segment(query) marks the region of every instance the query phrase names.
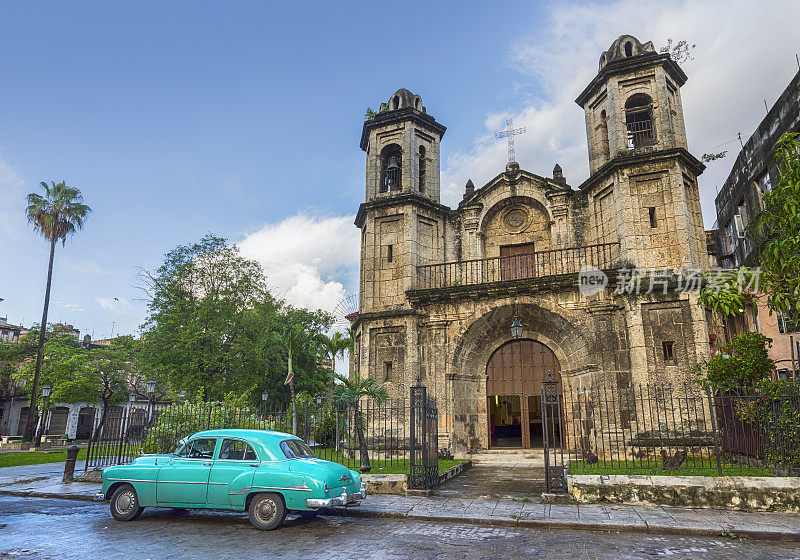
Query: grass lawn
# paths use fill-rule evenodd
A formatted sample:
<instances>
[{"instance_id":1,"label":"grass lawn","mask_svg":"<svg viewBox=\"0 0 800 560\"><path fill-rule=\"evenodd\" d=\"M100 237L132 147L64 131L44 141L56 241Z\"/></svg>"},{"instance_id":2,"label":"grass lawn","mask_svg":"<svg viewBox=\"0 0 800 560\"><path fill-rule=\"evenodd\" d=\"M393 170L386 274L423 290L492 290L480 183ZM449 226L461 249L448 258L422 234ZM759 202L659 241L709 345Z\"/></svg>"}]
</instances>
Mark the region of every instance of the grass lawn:
<instances>
[{"instance_id":1,"label":"grass lawn","mask_svg":"<svg viewBox=\"0 0 800 560\"><path fill-rule=\"evenodd\" d=\"M371 467L370 474L408 474L410 470L409 460L405 459L405 467L400 460L391 461L374 459L370 461ZM343 455L341 451L336 451L332 449L322 449L318 448L314 450L315 455L319 458L342 464L353 470L360 471L359 466L358 451L355 452L355 458L348 458ZM439 473L463 462L463 460L452 460L439 459Z\"/></svg>"},{"instance_id":2,"label":"grass lawn","mask_svg":"<svg viewBox=\"0 0 800 560\"><path fill-rule=\"evenodd\" d=\"M0 467L4 467L28 465L62 462L66 460L67 450L52 450L54 451L18 452L0 452ZM78 453L77 460L86 460L87 449L83 446Z\"/></svg>"},{"instance_id":3,"label":"grass lawn","mask_svg":"<svg viewBox=\"0 0 800 560\"><path fill-rule=\"evenodd\" d=\"M665 469L661 467L661 462L645 467L640 467L631 464L627 467L616 462L601 462L590 465L573 465L569 467L569 474L606 475L614 474L641 475L695 476L710 476L715 477L719 475L717 469L713 468L688 465L682 465L675 469ZM777 475L768 469L759 467L737 466L723 466L722 471L723 476L750 476L771 477Z\"/></svg>"}]
</instances>

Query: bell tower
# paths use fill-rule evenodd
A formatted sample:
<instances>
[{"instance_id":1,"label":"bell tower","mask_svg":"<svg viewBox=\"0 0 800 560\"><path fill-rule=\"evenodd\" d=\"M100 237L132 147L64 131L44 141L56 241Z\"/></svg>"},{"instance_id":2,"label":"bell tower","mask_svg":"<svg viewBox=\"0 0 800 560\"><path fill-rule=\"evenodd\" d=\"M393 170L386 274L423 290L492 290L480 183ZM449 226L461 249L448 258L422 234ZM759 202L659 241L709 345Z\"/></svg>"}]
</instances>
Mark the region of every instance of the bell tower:
<instances>
[{"instance_id":1,"label":"bell tower","mask_svg":"<svg viewBox=\"0 0 800 560\"><path fill-rule=\"evenodd\" d=\"M364 122L360 146L366 153L366 199L360 206L354 223L361 231L359 315L355 321L357 366L362 373L376 378L400 396L420 373L417 353L420 314L407 303L406 292L416 286L419 265L445 262L445 229L450 209L440 203L440 142L446 128L427 113L420 96L401 88L381 105L377 113Z\"/></svg>"},{"instance_id":2,"label":"bell tower","mask_svg":"<svg viewBox=\"0 0 800 560\"><path fill-rule=\"evenodd\" d=\"M398 89L387 102L381 103L379 112L364 123L360 146L366 153L366 202L399 195L413 194L438 203L440 199L440 156L439 145L446 128L437 122L432 116L428 115L420 97L405 89Z\"/></svg>"},{"instance_id":3,"label":"bell tower","mask_svg":"<svg viewBox=\"0 0 800 560\"><path fill-rule=\"evenodd\" d=\"M598 73L575 101L585 110L585 117L591 176L580 188L587 192L591 218L587 237L598 243L619 241L622 256L641 268L705 268L707 263L705 234L701 216L697 177L704 169L704 165L688 151L680 93L687 76L669 54L656 52L652 42L642 43L630 35L622 35L600 56Z\"/></svg>"}]
</instances>

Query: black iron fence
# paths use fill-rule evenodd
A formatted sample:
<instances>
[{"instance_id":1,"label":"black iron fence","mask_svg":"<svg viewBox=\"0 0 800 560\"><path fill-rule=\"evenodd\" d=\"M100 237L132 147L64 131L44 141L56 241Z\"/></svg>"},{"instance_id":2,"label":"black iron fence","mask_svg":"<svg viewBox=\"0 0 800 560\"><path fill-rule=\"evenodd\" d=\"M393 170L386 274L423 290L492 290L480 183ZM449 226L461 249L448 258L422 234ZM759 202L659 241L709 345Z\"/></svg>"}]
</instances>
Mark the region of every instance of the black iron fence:
<instances>
[{"instance_id":1,"label":"black iron fence","mask_svg":"<svg viewBox=\"0 0 800 560\"><path fill-rule=\"evenodd\" d=\"M557 415L560 434L555 432L549 464L559 466L568 464L571 472L647 472L655 474L668 474L679 469L682 474L752 474L745 467L766 469L777 474L800 475L800 389L797 385L784 383L765 388L741 388L726 390L703 389L696 384L669 385L636 385L619 388L608 386L557 390L558 399L551 398L549 414Z\"/></svg>"},{"instance_id":2,"label":"black iron fence","mask_svg":"<svg viewBox=\"0 0 800 560\"><path fill-rule=\"evenodd\" d=\"M292 433L296 425L296 432L314 451L318 458L334 461L364 472L409 472L412 462L412 449L423 452L414 456L415 464L422 465L431 476L417 483L426 487L434 478L438 481L438 462L437 451L438 419L435 400L427 397L424 417L419 421L422 431L412 431L412 407L410 398L390 398L383 402L365 398L357 404L341 404L327 397L296 398L295 404L266 404L259 407L242 406L229 403L174 403L150 407L146 413L130 408L111 411L103 426L96 426L87 454L86 469L126 463L143 453L172 453L179 440L194 433L209 429L246 429L271 430Z\"/></svg>"}]
</instances>

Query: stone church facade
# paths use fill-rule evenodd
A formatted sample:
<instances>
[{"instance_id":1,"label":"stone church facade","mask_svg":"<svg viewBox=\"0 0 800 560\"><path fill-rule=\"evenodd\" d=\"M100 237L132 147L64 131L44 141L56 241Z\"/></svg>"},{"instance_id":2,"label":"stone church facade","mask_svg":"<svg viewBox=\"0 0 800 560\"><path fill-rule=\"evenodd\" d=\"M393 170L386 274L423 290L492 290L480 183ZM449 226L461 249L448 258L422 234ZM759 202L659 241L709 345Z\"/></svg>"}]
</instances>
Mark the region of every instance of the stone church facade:
<instances>
[{"instance_id":1,"label":"stone church facade","mask_svg":"<svg viewBox=\"0 0 800 560\"><path fill-rule=\"evenodd\" d=\"M479 189L468 182L457 209L440 204L440 143L446 129L425 108L420 97L402 88L364 124L360 146L366 153L366 198L355 219L361 234L360 310L353 322L357 342L351 368L383 383L393 396L405 396L418 379L438 401L441 445L459 455L490 447L535 447L540 444L541 384L549 375L567 388L690 380L690 366L710 355L711 317L696 302L697 292L675 290L680 270L706 268L708 260L697 181L705 166L688 151L679 90L688 77L668 55L655 52L653 45L624 34L602 54L597 75L575 100L585 113L591 175L581 185L570 186L557 164L550 178L523 170L514 162ZM623 269L632 266L668 278L669 290L620 291ZM578 289L581 269L604 271L609 283L594 290ZM510 327L516 316L523 327L521 336L514 337Z\"/></svg>"}]
</instances>

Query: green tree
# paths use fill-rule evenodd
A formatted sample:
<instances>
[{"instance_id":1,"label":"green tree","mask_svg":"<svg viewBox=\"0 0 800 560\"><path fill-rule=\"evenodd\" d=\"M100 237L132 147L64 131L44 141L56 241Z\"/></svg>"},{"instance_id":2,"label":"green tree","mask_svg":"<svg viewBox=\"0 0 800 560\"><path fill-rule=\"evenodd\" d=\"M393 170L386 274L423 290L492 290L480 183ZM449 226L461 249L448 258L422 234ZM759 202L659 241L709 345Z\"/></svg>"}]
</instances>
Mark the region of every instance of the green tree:
<instances>
[{"instance_id":1,"label":"green tree","mask_svg":"<svg viewBox=\"0 0 800 560\"><path fill-rule=\"evenodd\" d=\"M128 393L127 379L135 373L134 363L138 342L129 336L116 337L109 345L91 349L84 348L69 334L56 329L49 332L46 339L40 373L42 382L51 386L51 394L48 403L65 402L65 403L86 402L98 403L102 405L102 413L95 434L104 424L110 405L124 401ZM31 361L26 361L12 374L17 381L31 382L35 373L35 364Z\"/></svg>"},{"instance_id":2,"label":"green tree","mask_svg":"<svg viewBox=\"0 0 800 560\"><path fill-rule=\"evenodd\" d=\"M753 306L755 310L755 300L758 290L758 271L745 267L741 267L737 270L711 270L703 275L703 284L698 301L698 305L709 308L727 318L744 313L746 307Z\"/></svg>"},{"instance_id":3,"label":"green tree","mask_svg":"<svg viewBox=\"0 0 800 560\"><path fill-rule=\"evenodd\" d=\"M259 371L264 372L263 353L256 345L261 329L268 326L279 306L267 292L261 266L240 256L237 248L218 237L207 235L197 243L177 247L165 255L164 262L154 274L142 271L142 288L149 298L147 319L143 327L142 366L159 382L173 392L199 396L203 400L221 400L230 392L247 392L258 381Z\"/></svg>"},{"instance_id":4,"label":"green tree","mask_svg":"<svg viewBox=\"0 0 800 560\"><path fill-rule=\"evenodd\" d=\"M277 323L269 338L284 349L287 361L287 374L285 383L289 386L292 406L292 433L297 435L297 407L295 399L295 380L294 357L303 351L314 348L320 338L304 324L288 321Z\"/></svg>"},{"instance_id":5,"label":"green tree","mask_svg":"<svg viewBox=\"0 0 800 560\"><path fill-rule=\"evenodd\" d=\"M764 210L748 224L747 233L755 242L758 248L759 263L763 271L761 281L768 296L768 304L771 310L780 311L794 317L800 317L800 134L784 134L778 143L775 155L779 173L779 182L770 192L763 194Z\"/></svg>"},{"instance_id":6,"label":"green tree","mask_svg":"<svg viewBox=\"0 0 800 560\"><path fill-rule=\"evenodd\" d=\"M358 371L351 377L340 375L336 376L340 383L334 386L334 398L337 403L354 409L354 423L359 446L360 460L360 470L368 473L371 469L371 465L364 435L363 419L360 408L362 398L372 399L378 402L385 402L388 398L388 394L385 388L372 378L362 378Z\"/></svg>"},{"instance_id":7,"label":"green tree","mask_svg":"<svg viewBox=\"0 0 800 560\"><path fill-rule=\"evenodd\" d=\"M330 337L323 335L321 336L320 340L322 348L331 361L331 370L335 376L335 369L336 357L343 356L350 346L350 341L348 335L340 332L335 332Z\"/></svg>"},{"instance_id":8,"label":"green tree","mask_svg":"<svg viewBox=\"0 0 800 560\"><path fill-rule=\"evenodd\" d=\"M717 389L723 389L735 387L749 387L768 379L775 366L774 361L768 356L768 349L773 340L760 333L752 332L745 332L734 337L731 343L723 346L721 353L715 355L709 360L697 365L695 369L701 382L706 382Z\"/></svg>"},{"instance_id":9,"label":"green tree","mask_svg":"<svg viewBox=\"0 0 800 560\"><path fill-rule=\"evenodd\" d=\"M183 393L188 400L219 401L247 395L253 405L259 404L261 392L266 389L272 399L288 399L289 387L283 385L286 374L287 356L284 343L275 334L285 325L301 325L304 330L315 336L329 328L332 319L325 313L293 308L272 297L266 289L266 281L259 263L241 257L236 247L219 237L208 235L196 243L178 247L166 254L162 265L153 274L143 270L141 286L148 298L148 318L143 326L142 349L139 359L140 368L173 398ZM326 371L319 365L315 345L293 349L292 356L296 388L314 393L325 387Z\"/></svg>"},{"instance_id":10,"label":"green tree","mask_svg":"<svg viewBox=\"0 0 800 560\"><path fill-rule=\"evenodd\" d=\"M132 380L137 370L135 365L140 343L130 335L115 337L108 346L93 349L88 352L88 359L84 373L85 383L92 388L94 398L100 401L102 408L101 418L92 436L94 439L104 425L111 405L122 401L130 392L129 380Z\"/></svg>"},{"instance_id":11,"label":"green tree","mask_svg":"<svg viewBox=\"0 0 800 560\"><path fill-rule=\"evenodd\" d=\"M23 439L29 441L33 440L35 427L38 419L36 413L37 407L38 387L44 348L52 277L55 246L59 240L64 245L68 236L83 228L86 219L91 210L84 202L79 189L68 187L64 181L57 184L53 182L49 185L45 182L40 182L44 190L44 195L37 193L28 193L26 213L28 221L50 244L49 260L45 294L35 370L30 387L29 413Z\"/></svg>"}]
</instances>

